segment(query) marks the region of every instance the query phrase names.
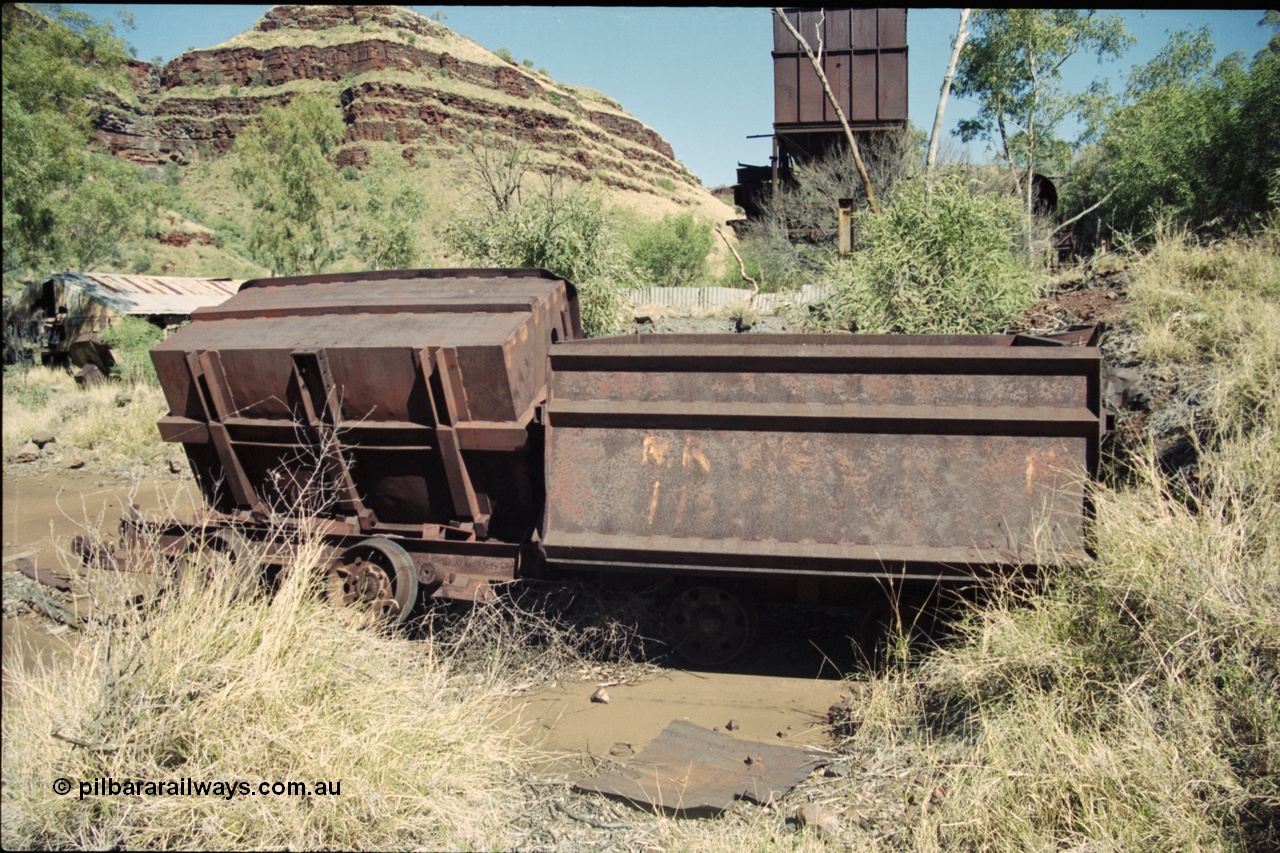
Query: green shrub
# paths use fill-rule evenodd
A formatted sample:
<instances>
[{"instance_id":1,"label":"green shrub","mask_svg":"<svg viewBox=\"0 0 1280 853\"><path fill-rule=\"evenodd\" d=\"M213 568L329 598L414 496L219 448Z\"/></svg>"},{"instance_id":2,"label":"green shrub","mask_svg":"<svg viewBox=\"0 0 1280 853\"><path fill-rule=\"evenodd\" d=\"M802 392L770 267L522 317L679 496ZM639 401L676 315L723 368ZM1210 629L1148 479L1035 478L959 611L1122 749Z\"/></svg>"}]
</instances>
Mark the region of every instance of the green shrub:
<instances>
[{"instance_id":1,"label":"green shrub","mask_svg":"<svg viewBox=\"0 0 1280 853\"><path fill-rule=\"evenodd\" d=\"M514 56L508 48L504 47L500 47L495 52L499 58L511 64L517 64Z\"/></svg>"},{"instance_id":2,"label":"green shrub","mask_svg":"<svg viewBox=\"0 0 1280 853\"><path fill-rule=\"evenodd\" d=\"M835 322L852 324L858 331L909 333L993 333L999 331L1020 311L1033 304L1039 294L1018 252L1019 201L1009 196L979 193L962 175L954 174L934 180L931 192L924 180L904 182L879 215L864 211L854 215L858 250L852 259L833 261L829 276L837 291L832 303Z\"/></svg>"},{"instance_id":3,"label":"green shrub","mask_svg":"<svg viewBox=\"0 0 1280 853\"><path fill-rule=\"evenodd\" d=\"M692 285L707 273L707 256L712 250L714 238L710 224L696 219L691 213L665 216L662 220L639 225L629 241L635 266L658 284L674 286Z\"/></svg>"},{"instance_id":4,"label":"green shrub","mask_svg":"<svg viewBox=\"0 0 1280 853\"><path fill-rule=\"evenodd\" d=\"M1064 211L1069 215L1104 199L1101 208L1082 224L1096 226L1097 219L1114 229L1146 236L1162 220L1197 227L1205 225L1218 229L1252 225L1275 209L1276 174L1280 167L1280 49L1265 48L1247 65L1239 55L1231 55L1210 71L1213 46L1205 29L1198 33L1176 33L1161 54L1131 74L1127 105L1110 115L1094 156L1073 166L1073 185L1064 200Z\"/></svg>"},{"instance_id":5,"label":"green shrub","mask_svg":"<svg viewBox=\"0 0 1280 853\"><path fill-rule=\"evenodd\" d=\"M627 315L622 288L639 284L641 278L631 266L629 254L598 198L576 189L566 192L553 186L542 192L527 194L522 201L499 210L491 209L463 216L445 230L443 237L449 246L475 264L497 267L535 267L549 270L578 286L583 331L588 337L620 333Z\"/></svg>"},{"instance_id":6,"label":"green shrub","mask_svg":"<svg viewBox=\"0 0 1280 853\"><path fill-rule=\"evenodd\" d=\"M663 177L664 178L658 178L655 182L658 187L669 192L675 190L675 184L671 179Z\"/></svg>"},{"instance_id":7,"label":"green shrub","mask_svg":"<svg viewBox=\"0 0 1280 853\"><path fill-rule=\"evenodd\" d=\"M111 373L128 384L142 383L158 386L158 379L148 351L164 339L164 332L152 323L140 317L126 316L100 333L102 340L110 346L116 363Z\"/></svg>"}]
</instances>

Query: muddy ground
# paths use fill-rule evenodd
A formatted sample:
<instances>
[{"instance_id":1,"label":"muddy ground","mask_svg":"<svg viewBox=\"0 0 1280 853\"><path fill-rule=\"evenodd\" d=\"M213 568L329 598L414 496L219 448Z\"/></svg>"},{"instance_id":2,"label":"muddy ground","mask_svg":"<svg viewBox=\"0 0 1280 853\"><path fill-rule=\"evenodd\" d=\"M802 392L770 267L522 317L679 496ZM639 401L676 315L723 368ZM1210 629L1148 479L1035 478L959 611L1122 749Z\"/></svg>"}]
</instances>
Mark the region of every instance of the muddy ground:
<instances>
[{"instance_id":1,"label":"muddy ground","mask_svg":"<svg viewBox=\"0 0 1280 853\"><path fill-rule=\"evenodd\" d=\"M671 839L656 815L600 796L574 792L572 783L627 762L674 720L687 720L710 730L731 730L739 741L821 747L833 746L828 708L848 698L849 686L840 677L858 666L855 649L845 635L846 613L766 607L761 612L760 638L751 654L731 667L697 671L672 660L640 666L585 666L552 682L509 697L505 719L511 730L542 755L526 784L538 805L514 827L516 848L530 850L647 849ZM19 559L29 559L39 568L59 573L71 566L70 539L91 530L112 536L126 505L134 503L145 512L190 518L198 494L191 479L176 478L128 483L90 474L47 469L42 473L5 472L3 513L4 571L3 662L6 694L10 689L7 676L14 668L56 664L76 640L77 630L31 607L27 595L34 587L77 613L90 613L106 587L60 591L30 581L16 570ZM898 772L880 775L865 802L879 805L860 814L859 821L875 820L876 832L889 840L898 832L903 780ZM763 819L778 833L800 832L791 800L768 808L739 801L722 820L755 826ZM835 794L837 785L855 784L850 776L817 774L791 796L799 802ZM147 583L145 576L100 572L87 574L88 583L105 583L118 598L120 582ZM601 684L606 685L608 704L591 700ZM873 766L893 761L886 755L864 757Z\"/></svg>"}]
</instances>

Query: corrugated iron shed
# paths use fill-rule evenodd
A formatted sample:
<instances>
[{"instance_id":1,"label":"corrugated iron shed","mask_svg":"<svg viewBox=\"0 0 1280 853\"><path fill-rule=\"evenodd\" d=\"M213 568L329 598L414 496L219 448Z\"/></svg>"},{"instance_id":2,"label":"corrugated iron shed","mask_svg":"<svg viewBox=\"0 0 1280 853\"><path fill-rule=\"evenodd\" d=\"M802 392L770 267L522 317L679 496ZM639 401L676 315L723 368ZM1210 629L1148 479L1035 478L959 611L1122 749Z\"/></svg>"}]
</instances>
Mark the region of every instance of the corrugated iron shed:
<instances>
[{"instance_id":1,"label":"corrugated iron shed","mask_svg":"<svg viewBox=\"0 0 1280 853\"><path fill-rule=\"evenodd\" d=\"M217 306L237 293L244 281L231 279L132 275L92 272L59 272L5 300L6 341L22 338L38 342L42 363L55 363L66 359L68 345L81 335L96 333L112 325L122 316L141 316L163 325L188 316L198 308Z\"/></svg>"},{"instance_id":2,"label":"corrugated iron shed","mask_svg":"<svg viewBox=\"0 0 1280 853\"><path fill-rule=\"evenodd\" d=\"M243 280L182 277L163 277L104 273L65 272L54 274L51 280L65 289L74 289L118 315L175 315L188 314L200 307L219 305L238 291Z\"/></svg>"}]
</instances>

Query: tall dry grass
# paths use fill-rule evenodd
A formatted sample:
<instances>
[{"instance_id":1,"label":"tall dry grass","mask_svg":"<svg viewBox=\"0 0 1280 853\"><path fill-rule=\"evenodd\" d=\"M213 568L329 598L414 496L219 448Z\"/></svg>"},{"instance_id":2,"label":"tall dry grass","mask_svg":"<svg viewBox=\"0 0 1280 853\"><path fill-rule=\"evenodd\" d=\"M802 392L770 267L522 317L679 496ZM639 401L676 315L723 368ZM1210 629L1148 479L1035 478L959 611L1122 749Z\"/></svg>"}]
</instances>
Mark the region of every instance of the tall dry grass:
<instances>
[{"instance_id":1,"label":"tall dry grass","mask_svg":"<svg viewBox=\"0 0 1280 853\"><path fill-rule=\"evenodd\" d=\"M72 659L53 668L5 666L9 681L3 713L3 845L8 849L85 847L243 849L502 849L510 844L506 827L523 801L517 777L524 748L498 725L501 709L499 679L459 675L432 645L363 629L352 612L331 608L317 592L321 548L305 538L297 544L273 591L235 580L245 576L210 554L187 566L173 586L149 607L92 623L75 646ZM341 782L338 796L99 796L57 795L52 786L57 778L216 782Z\"/></svg>"},{"instance_id":2,"label":"tall dry grass","mask_svg":"<svg viewBox=\"0 0 1280 853\"><path fill-rule=\"evenodd\" d=\"M1154 447L1136 447L1130 481L1095 492L1097 560L1087 568L1062 571L1033 592L1006 590L962 621L959 640L913 664L901 662L863 684L865 709L846 747L854 752L904 743L919 772L936 772L945 794L934 799L897 846L913 849L1066 850L1259 850L1280 848L1280 312L1280 258L1242 244L1204 247L1168 238L1136 263L1129 295L1147 359L1197 366L1215 377L1195 428L1201 457L1194 477L1173 479L1161 468ZM857 803L844 802L856 836Z\"/></svg>"}]
</instances>

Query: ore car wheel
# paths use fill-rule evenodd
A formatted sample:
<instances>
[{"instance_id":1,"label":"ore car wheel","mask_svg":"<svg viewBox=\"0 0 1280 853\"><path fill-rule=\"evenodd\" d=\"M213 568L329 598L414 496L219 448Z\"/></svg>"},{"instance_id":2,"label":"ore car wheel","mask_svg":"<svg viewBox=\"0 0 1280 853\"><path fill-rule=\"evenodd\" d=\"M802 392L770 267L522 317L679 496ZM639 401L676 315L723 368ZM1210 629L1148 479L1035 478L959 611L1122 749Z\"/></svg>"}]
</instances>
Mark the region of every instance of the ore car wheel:
<instances>
[{"instance_id":1,"label":"ore car wheel","mask_svg":"<svg viewBox=\"0 0 1280 853\"><path fill-rule=\"evenodd\" d=\"M364 608L378 620L391 624L401 624L409 618L417 602L419 590L416 567L409 553L399 545L386 539L371 539L346 549L334 563L328 573L329 599L338 605Z\"/></svg>"},{"instance_id":2,"label":"ore car wheel","mask_svg":"<svg viewBox=\"0 0 1280 853\"><path fill-rule=\"evenodd\" d=\"M727 663L746 651L754 638L758 620L754 603L719 586L699 585L685 588L676 594L667 609L666 626L670 641L676 653L697 665L714 666Z\"/></svg>"}]
</instances>

